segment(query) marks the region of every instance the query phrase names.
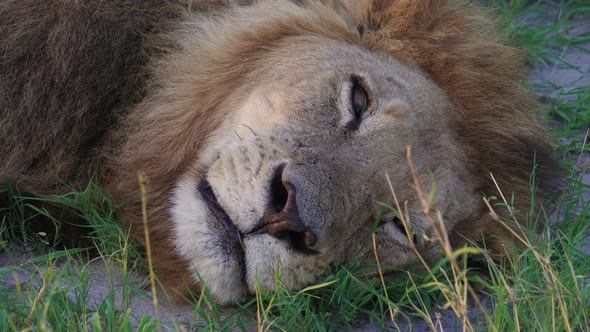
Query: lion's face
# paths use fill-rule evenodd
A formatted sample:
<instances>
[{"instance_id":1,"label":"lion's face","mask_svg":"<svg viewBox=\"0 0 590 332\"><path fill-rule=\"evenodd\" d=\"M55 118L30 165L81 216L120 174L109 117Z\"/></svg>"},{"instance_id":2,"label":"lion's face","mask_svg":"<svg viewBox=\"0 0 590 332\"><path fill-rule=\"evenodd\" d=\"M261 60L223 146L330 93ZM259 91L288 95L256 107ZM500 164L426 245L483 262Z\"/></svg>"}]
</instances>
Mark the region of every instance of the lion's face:
<instances>
[{"instance_id":1,"label":"lion's face","mask_svg":"<svg viewBox=\"0 0 590 332\"><path fill-rule=\"evenodd\" d=\"M473 188L469 187L462 164L462 152L456 148L447 123L450 105L443 92L416 69L356 46L314 37L288 43L268 54L264 66L251 75L252 87L228 100L229 116L209 137L192 170L186 173L176 186L172 210L177 248L188 262L196 280L202 280L220 301L236 300L260 284L266 288L274 288L276 270L287 287L298 288L308 284L334 264L340 264L356 255L370 253L371 246L366 245L379 214L385 209L378 202L392 203L392 195L387 173L400 202L408 201L411 227L418 245L426 250L430 226L415 195L405 150L410 146L417 174L427 194L434 188L432 207L441 211L450 230L456 221L469 216ZM383 263L401 267L413 258L406 232L392 213L385 213L376 230L378 252ZM366 255L370 264L372 255Z\"/></svg>"}]
</instances>

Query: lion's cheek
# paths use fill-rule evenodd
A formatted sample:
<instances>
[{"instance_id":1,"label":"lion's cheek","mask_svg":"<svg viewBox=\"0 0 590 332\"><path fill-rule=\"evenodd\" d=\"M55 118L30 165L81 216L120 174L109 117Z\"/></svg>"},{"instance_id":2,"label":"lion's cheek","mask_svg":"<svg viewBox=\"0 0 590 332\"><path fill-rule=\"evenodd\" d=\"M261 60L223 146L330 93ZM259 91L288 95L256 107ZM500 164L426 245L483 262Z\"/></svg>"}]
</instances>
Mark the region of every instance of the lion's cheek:
<instances>
[{"instance_id":1,"label":"lion's cheek","mask_svg":"<svg viewBox=\"0 0 590 332\"><path fill-rule=\"evenodd\" d=\"M321 254L310 256L295 253L291 250L287 248L283 242L268 235L250 236L244 240L244 246L246 254L246 282L250 293L254 293L257 288L269 290L273 290L277 288L276 283L277 276L286 287L290 289L300 289L310 284L318 277L322 275L327 271L332 260L331 254Z\"/></svg>"}]
</instances>

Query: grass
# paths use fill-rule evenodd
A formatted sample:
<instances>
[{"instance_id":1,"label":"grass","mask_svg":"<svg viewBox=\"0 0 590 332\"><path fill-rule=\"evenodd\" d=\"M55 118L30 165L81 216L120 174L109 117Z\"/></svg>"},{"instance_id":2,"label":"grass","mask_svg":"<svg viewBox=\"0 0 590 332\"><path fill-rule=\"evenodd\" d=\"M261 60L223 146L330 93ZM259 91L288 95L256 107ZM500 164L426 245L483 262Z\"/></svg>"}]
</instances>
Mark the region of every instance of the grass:
<instances>
[{"instance_id":1,"label":"grass","mask_svg":"<svg viewBox=\"0 0 590 332\"><path fill-rule=\"evenodd\" d=\"M562 143L559 150L570 171L567 186L556 205L557 222L550 223L547 216L542 221L542 233L520 238L524 245L509 264L497 265L478 248L450 250L442 227L437 238L445 255L435 264L418 264L421 269L399 271L391 277L362 278L365 267L354 261L335 268L329 274L303 290L293 291L284 288L277 276L278 289L273 292L258 291L243 303L229 308L217 305L207 290L193 296L188 318L181 320L186 328L200 330L256 329L260 331L273 330L337 330L347 327L371 326L377 329L409 329L413 327L435 330L494 331L590 331L590 255L579 248L588 241L585 234L590 223L590 202L583 196L590 191L590 185L579 180L587 167L578 156L590 152L590 144L582 139L590 123L590 89L585 87L557 86L547 83L532 88L558 91L547 100L547 119L555 124L556 134ZM113 205L100 188L91 183L86 190L53 197L48 202L74 211L91 229L89 246L76 249L63 249L60 245L64 220L47 209L38 207L39 199L23 196L10 188L1 189L11 198L5 212L8 222L0 223L0 251L11 253L17 246L35 254L23 263L0 266L0 309L0 331L147 331L180 329L179 319L166 317L154 297L151 267L141 247L128 239L128 231L118 226ZM529 53L532 66L552 66L577 70L563 55L569 48L587 52L582 46L590 40L590 31L582 32L573 37L565 33L577 27L576 18L590 16L590 7L583 1L542 2L489 0L495 7L510 38ZM466 266L466 256L480 253L489 279ZM41 231L30 227L30 221L40 215L52 220L54 231ZM108 286L95 298L91 284L97 280L108 280ZM398 212L401 208L394 204L383 208ZM440 225L440 217L431 215L433 225ZM148 304L140 311L138 303ZM500 199L497 204L510 205ZM376 267L382 268L376 256ZM372 245L372 239L367 239L367 245ZM531 26L530 21L542 23ZM8 228L8 224L20 226Z\"/></svg>"},{"instance_id":2,"label":"grass","mask_svg":"<svg viewBox=\"0 0 590 332\"><path fill-rule=\"evenodd\" d=\"M562 53L569 48L574 48L585 52L589 52L584 45L590 41L590 31L586 31L572 35L567 33L577 28L576 18L590 14L590 8L584 0L554 1L500 0L489 0L488 3L498 12L502 26L504 27L510 40L528 53L533 66L541 64L559 63L565 66L572 66L561 58Z\"/></svg>"}]
</instances>

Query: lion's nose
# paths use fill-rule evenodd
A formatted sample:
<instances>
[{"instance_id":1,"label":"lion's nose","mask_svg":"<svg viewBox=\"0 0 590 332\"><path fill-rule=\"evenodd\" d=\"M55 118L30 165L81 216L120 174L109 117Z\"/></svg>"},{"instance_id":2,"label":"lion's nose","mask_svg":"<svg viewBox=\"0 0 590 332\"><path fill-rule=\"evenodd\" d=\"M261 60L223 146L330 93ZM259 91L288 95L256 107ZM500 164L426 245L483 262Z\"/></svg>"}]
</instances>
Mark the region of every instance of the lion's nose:
<instances>
[{"instance_id":1,"label":"lion's nose","mask_svg":"<svg viewBox=\"0 0 590 332\"><path fill-rule=\"evenodd\" d=\"M274 237L280 239L287 241L293 249L307 253L314 252L309 249L317 243L317 237L314 232L304 225L300 218L297 206L297 191L294 185L283 178L284 165L282 165L276 170L270 185L270 200L261 221L262 225L258 232L265 232Z\"/></svg>"}]
</instances>

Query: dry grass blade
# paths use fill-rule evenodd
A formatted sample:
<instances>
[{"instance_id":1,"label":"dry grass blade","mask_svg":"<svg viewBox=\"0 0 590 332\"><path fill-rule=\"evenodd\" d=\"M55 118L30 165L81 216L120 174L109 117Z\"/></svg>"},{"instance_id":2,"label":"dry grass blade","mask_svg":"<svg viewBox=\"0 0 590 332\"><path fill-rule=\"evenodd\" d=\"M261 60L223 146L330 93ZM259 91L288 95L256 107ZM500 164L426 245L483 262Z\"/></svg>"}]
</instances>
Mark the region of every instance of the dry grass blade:
<instances>
[{"instance_id":1,"label":"dry grass blade","mask_svg":"<svg viewBox=\"0 0 590 332\"><path fill-rule=\"evenodd\" d=\"M35 267L36 270L40 275L42 281L42 285L33 302L29 315L28 315L26 320L26 324L29 325L36 308L38 305L41 299L47 290L48 284L46 279L42 272L37 268L39 267Z\"/></svg>"},{"instance_id":2,"label":"dry grass blade","mask_svg":"<svg viewBox=\"0 0 590 332\"><path fill-rule=\"evenodd\" d=\"M380 278L384 292L385 298L386 298L391 321L395 324L395 314L393 309L391 306L391 301L390 301L382 271L380 262L377 250L376 239L375 233L372 234L372 239L373 249Z\"/></svg>"},{"instance_id":3,"label":"dry grass blade","mask_svg":"<svg viewBox=\"0 0 590 332\"><path fill-rule=\"evenodd\" d=\"M155 274L153 268L153 263L152 258L150 238L147 217L147 188L146 190L147 179L143 173L138 174L138 179L141 192L141 201L142 211L143 227L145 242L146 253L148 264L150 282L153 302L154 312L154 316L158 325L158 330L161 331L161 326L158 307L158 303Z\"/></svg>"}]
</instances>

